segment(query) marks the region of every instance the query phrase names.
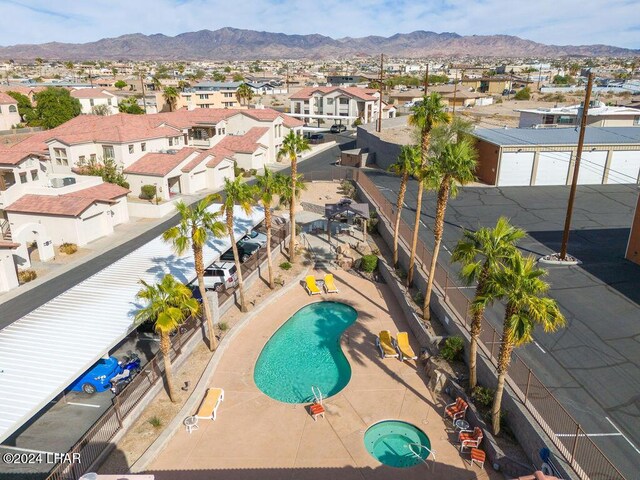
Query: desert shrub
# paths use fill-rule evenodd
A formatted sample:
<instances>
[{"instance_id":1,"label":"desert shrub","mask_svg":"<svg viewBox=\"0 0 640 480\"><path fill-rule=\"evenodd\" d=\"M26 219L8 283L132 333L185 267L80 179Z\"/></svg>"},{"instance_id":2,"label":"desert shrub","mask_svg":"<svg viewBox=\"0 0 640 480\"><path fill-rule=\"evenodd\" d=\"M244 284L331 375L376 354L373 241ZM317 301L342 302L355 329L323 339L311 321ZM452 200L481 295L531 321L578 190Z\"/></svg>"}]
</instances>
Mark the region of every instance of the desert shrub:
<instances>
[{"instance_id":1,"label":"desert shrub","mask_svg":"<svg viewBox=\"0 0 640 480\"><path fill-rule=\"evenodd\" d=\"M224 322L219 322L218 324L218 328L223 332L227 331L229 328L229 327L228 323Z\"/></svg>"},{"instance_id":2,"label":"desert shrub","mask_svg":"<svg viewBox=\"0 0 640 480\"><path fill-rule=\"evenodd\" d=\"M18 274L18 278L20 283L26 283L36 279L37 277L37 273L33 270L29 269L27 270L19 271Z\"/></svg>"},{"instance_id":3,"label":"desert shrub","mask_svg":"<svg viewBox=\"0 0 640 480\"><path fill-rule=\"evenodd\" d=\"M284 261L286 262L282 262L279 266L281 269L287 271L291 269L292 268L292 264L290 262Z\"/></svg>"},{"instance_id":4,"label":"desert shrub","mask_svg":"<svg viewBox=\"0 0 640 480\"><path fill-rule=\"evenodd\" d=\"M356 192L354 185L348 180L343 180L340 185L340 189L339 192L346 197L350 198L354 198L355 196L355 190Z\"/></svg>"},{"instance_id":5,"label":"desert shrub","mask_svg":"<svg viewBox=\"0 0 640 480\"><path fill-rule=\"evenodd\" d=\"M404 269L400 268L396 268L395 272L399 279L404 280L407 278L407 273Z\"/></svg>"},{"instance_id":6,"label":"desert shrub","mask_svg":"<svg viewBox=\"0 0 640 480\"><path fill-rule=\"evenodd\" d=\"M142 199L151 200L155 198L157 189L155 185L143 185L141 188L140 198Z\"/></svg>"},{"instance_id":7,"label":"desert shrub","mask_svg":"<svg viewBox=\"0 0 640 480\"><path fill-rule=\"evenodd\" d=\"M378 261L378 256L371 254L369 255L365 255L361 258L360 269L365 272L370 273L377 269Z\"/></svg>"},{"instance_id":8,"label":"desert shrub","mask_svg":"<svg viewBox=\"0 0 640 480\"><path fill-rule=\"evenodd\" d=\"M485 387L480 386L476 386L472 391L471 396L477 404L487 407L492 405L495 393L493 389Z\"/></svg>"},{"instance_id":9,"label":"desert shrub","mask_svg":"<svg viewBox=\"0 0 640 480\"><path fill-rule=\"evenodd\" d=\"M161 419L155 415L148 420L148 423L152 425L155 428L159 428L161 427L163 423Z\"/></svg>"},{"instance_id":10,"label":"desert shrub","mask_svg":"<svg viewBox=\"0 0 640 480\"><path fill-rule=\"evenodd\" d=\"M462 337L456 336L446 338L444 345L441 349L440 352L441 357L449 361L456 361L462 359L462 354L464 350L464 341Z\"/></svg>"},{"instance_id":11,"label":"desert shrub","mask_svg":"<svg viewBox=\"0 0 640 480\"><path fill-rule=\"evenodd\" d=\"M422 306L424 302L424 294L420 291L418 291L413 297L414 302L419 306Z\"/></svg>"},{"instance_id":12,"label":"desert shrub","mask_svg":"<svg viewBox=\"0 0 640 480\"><path fill-rule=\"evenodd\" d=\"M74 254L78 249L77 245L73 243L69 243L65 242L59 246L59 251L62 253L69 255Z\"/></svg>"},{"instance_id":13,"label":"desert shrub","mask_svg":"<svg viewBox=\"0 0 640 480\"><path fill-rule=\"evenodd\" d=\"M249 170L249 172L251 176L255 176L257 173L257 169L253 168Z\"/></svg>"},{"instance_id":14,"label":"desert shrub","mask_svg":"<svg viewBox=\"0 0 640 480\"><path fill-rule=\"evenodd\" d=\"M514 99L517 100L529 100L531 97L531 91L529 87L525 87L520 90L514 95Z\"/></svg>"}]
</instances>

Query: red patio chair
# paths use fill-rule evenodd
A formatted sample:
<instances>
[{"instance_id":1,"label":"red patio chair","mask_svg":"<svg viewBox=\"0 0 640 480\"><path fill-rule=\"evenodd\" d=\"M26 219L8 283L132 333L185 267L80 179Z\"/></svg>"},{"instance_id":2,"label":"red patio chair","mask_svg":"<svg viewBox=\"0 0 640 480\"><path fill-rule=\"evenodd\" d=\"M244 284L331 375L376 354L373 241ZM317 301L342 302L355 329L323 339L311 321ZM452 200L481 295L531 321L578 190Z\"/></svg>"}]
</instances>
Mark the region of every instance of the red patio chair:
<instances>
[{"instance_id":1,"label":"red patio chair","mask_svg":"<svg viewBox=\"0 0 640 480\"><path fill-rule=\"evenodd\" d=\"M460 451L462 452L466 448L478 448L483 438L483 432L479 427L475 427L474 430L463 430L459 433L458 440L460 444Z\"/></svg>"},{"instance_id":2,"label":"red patio chair","mask_svg":"<svg viewBox=\"0 0 640 480\"><path fill-rule=\"evenodd\" d=\"M468 406L466 401L460 397L458 397L455 402L446 406L444 411L445 415L445 418L450 417L453 423L458 419L465 417Z\"/></svg>"}]
</instances>

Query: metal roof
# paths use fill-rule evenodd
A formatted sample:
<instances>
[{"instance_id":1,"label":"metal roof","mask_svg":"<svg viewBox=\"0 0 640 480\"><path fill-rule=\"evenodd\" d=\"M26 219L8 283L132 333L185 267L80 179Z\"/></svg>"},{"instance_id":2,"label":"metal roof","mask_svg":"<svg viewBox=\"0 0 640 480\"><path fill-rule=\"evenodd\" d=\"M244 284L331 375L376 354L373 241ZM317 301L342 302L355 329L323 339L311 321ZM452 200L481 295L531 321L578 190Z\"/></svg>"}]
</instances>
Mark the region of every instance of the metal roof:
<instances>
[{"instance_id":1,"label":"metal roof","mask_svg":"<svg viewBox=\"0 0 640 480\"><path fill-rule=\"evenodd\" d=\"M577 128L562 127L560 128L513 128L491 129L476 129L471 133L475 137L500 146L522 146L577 145L579 132ZM586 127L585 132L585 145L594 145L603 144L608 145L623 144L640 145L640 127Z\"/></svg>"},{"instance_id":2,"label":"metal roof","mask_svg":"<svg viewBox=\"0 0 640 480\"><path fill-rule=\"evenodd\" d=\"M139 279L155 284L168 272L186 284L196 278L191 250L179 258L170 246L159 236L107 267L36 309L0 331L0 441L3 441L53 399L132 331L134 315L139 306L134 297L140 289ZM245 214L236 206L234 228L237 239L264 219L264 211L257 207L251 216ZM224 239L212 239L204 249L205 264L210 264L232 245L226 235ZM217 210L220 206L215 204L208 208Z\"/></svg>"}]
</instances>

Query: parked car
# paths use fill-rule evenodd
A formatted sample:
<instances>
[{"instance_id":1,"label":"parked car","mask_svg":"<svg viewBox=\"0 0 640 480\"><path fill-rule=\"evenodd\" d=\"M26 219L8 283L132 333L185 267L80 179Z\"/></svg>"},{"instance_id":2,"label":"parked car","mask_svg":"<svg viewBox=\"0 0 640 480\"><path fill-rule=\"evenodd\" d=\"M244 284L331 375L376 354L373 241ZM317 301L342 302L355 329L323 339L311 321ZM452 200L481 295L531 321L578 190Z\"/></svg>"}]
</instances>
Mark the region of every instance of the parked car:
<instances>
[{"instance_id":1,"label":"parked car","mask_svg":"<svg viewBox=\"0 0 640 480\"><path fill-rule=\"evenodd\" d=\"M256 254L260 247L257 243L244 242L240 241L237 244L238 251L240 262L243 263L247 261L252 255ZM234 260L233 250L229 249L221 255L220 260L233 262Z\"/></svg>"},{"instance_id":2,"label":"parked car","mask_svg":"<svg viewBox=\"0 0 640 480\"><path fill-rule=\"evenodd\" d=\"M219 263L215 263L206 268L204 272L204 278L205 288L208 290L214 290L218 292L222 292L227 288L233 287L237 282L237 270L235 264L232 262L221 262ZM197 279L191 283L197 286Z\"/></svg>"},{"instance_id":3,"label":"parked car","mask_svg":"<svg viewBox=\"0 0 640 480\"><path fill-rule=\"evenodd\" d=\"M267 235L256 230L252 230L245 235L242 240L251 243L255 243L264 248L267 244Z\"/></svg>"},{"instance_id":4,"label":"parked car","mask_svg":"<svg viewBox=\"0 0 640 480\"><path fill-rule=\"evenodd\" d=\"M309 143L315 144L320 143L324 140L324 135L321 133L313 133L315 134L310 134L308 138L309 138Z\"/></svg>"},{"instance_id":5,"label":"parked car","mask_svg":"<svg viewBox=\"0 0 640 480\"><path fill-rule=\"evenodd\" d=\"M333 133L338 133L343 132L347 130L347 128L345 125L339 124L335 124L330 127L330 132Z\"/></svg>"},{"instance_id":6,"label":"parked car","mask_svg":"<svg viewBox=\"0 0 640 480\"><path fill-rule=\"evenodd\" d=\"M406 108L410 108L414 106L415 104L415 102L413 101L406 101L403 106Z\"/></svg>"},{"instance_id":7,"label":"parked car","mask_svg":"<svg viewBox=\"0 0 640 480\"><path fill-rule=\"evenodd\" d=\"M111 356L107 358L102 358L92 367L88 370L69 386L71 391L83 391L84 393L91 394L108 390L111 388L111 379L122 372L122 368L116 357Z\"/></svg>"}]
</instances>

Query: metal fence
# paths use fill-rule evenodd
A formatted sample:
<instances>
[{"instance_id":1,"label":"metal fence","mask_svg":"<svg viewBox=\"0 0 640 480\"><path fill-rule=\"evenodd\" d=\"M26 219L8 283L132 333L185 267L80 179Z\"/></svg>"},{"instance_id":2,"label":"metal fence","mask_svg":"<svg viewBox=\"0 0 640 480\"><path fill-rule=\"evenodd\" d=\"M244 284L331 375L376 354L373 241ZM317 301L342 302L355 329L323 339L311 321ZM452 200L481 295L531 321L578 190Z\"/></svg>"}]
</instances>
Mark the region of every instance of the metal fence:
<instances>
[{"instance_id":1,"label":"metal fence","mask_svg":"<svg viewBox=\"0 0 640 480\"><path fill-rule=\"evenodd\" d=\"M69 451L68 455L79 454L82 463L61 463L48 473L47 480L75 480L85 473L90 466L96 461L109 445L114 436L123 428L123 422L151 389L155 385L162 380L164 372L164 364L162 354L158 353L141 371L112 401L112 405L108 409ZM202 318L190 317L171 339L170 357L172 362L182 353L182 348L202 326ZM263 247L254 255L242 265L242 272L245 277L257 269L266 258L266 247ZM272 251L284 243L288 235L288 223L272 229ZM221 306L233 296L234 288L218 294L218 302Z\"/></svg>"},{"instance_id":2,"label":"metal fence","mask_svg":"<svg viewBox=\"0 0 640 480\"><path fill-rule=\"evenodd\" d=\"M507 381L523 404L549 436L574 471L581 479L604 480L624 479L623 474L617 469L600 449L585 433L577 422L519 356L513 352ZM453 319L469 331L470 328L470 301L464 294L458 283L458 278L450 275L439 262L436 268L434 285L443 297L445 302L455 314ZM343 174L343 178L353 178L377 206L378 214L383 215L392 225L395 220L395 206L380 191L363 170ZM494 366L497 366L497 357L502 335L483 317L479 345ZM416 253L416 261L427 274L431 259L431 250L418 238ZM402 218L400 222L399 236L407 245L411 244L413 231ZM332 172L333 177L337 177L338 172ZM563 436L555 435L561 431Z\"/></svg>"}]
</instances>

